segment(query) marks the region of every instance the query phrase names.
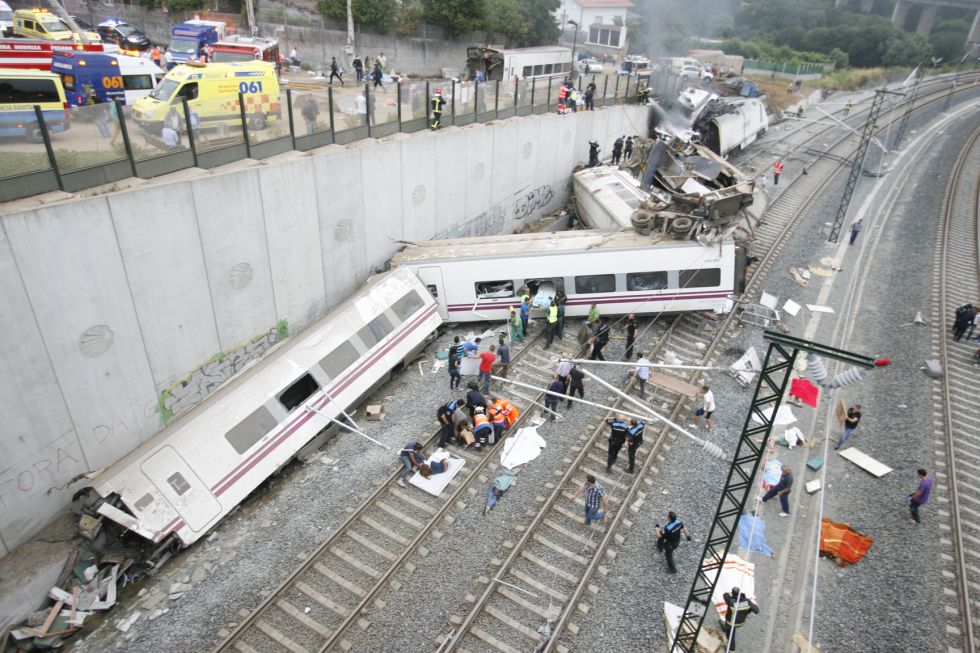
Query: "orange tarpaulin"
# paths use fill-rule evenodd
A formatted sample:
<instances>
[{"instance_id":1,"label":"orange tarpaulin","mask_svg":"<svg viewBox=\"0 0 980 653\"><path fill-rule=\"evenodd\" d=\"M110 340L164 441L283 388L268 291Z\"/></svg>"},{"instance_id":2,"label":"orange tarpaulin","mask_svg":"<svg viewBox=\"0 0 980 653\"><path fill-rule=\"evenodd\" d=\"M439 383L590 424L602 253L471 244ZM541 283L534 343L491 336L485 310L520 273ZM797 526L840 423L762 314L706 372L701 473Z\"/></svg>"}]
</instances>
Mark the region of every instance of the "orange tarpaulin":
<instances>
[{"instance_id":1,"label":"orange tarpaulin","mask_svg":"<svg viewBox=\"0 0 980 653\"><path fill-rule=\"evenodd\" d=\"M849 563L859 562L867 553L873 541L871 537L860 534L846 524L833 522L824 518L821 525L820 551Z\"/></svg>"}]
</instances>

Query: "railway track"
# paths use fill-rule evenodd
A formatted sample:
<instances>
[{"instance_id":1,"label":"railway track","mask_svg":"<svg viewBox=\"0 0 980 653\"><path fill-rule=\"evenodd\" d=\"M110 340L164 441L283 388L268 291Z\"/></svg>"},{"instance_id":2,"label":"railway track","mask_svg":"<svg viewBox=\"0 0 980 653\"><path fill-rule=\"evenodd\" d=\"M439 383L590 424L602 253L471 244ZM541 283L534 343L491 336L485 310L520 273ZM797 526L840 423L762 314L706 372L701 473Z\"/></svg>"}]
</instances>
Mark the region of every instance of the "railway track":
<instances>
[{"instance_id":1,"label":"railway track","mask_svg":"<svg viewBox=\"0 0 980 653\"><path fill-rule=\"evenodd\" d=\"M565 462L569 466L498 570L466 615L452 617L453 631L438 651L491 651L503 653L571 651L577 627L572 620L576 608L584 613L589 610L588 595L599 592L592 579L607 572L600 562L614 559L613 542L620 542L631 525L622 506L637 511L645 498L643 484L651 485L658 458L662 461L676 435L664 427L657 435L635 478L610 477L602 472L606 426L602 422L587 438L576 458ZM791 235L821 194L833 181L856 145L856 136L844 133L829 149L833 157L822 157L811 163L807 176L801 176L772 202L762 223L757 227L749 253L758 259L749 269L744 298L756 294ZM590 472L615 496L618 491L621 499L613 504L608 528L593 537L583 537L581 526L576 524L583 502L581 498L573 500L574 481L579 483ZM734 312L728 315L704 351L670 345L683 350L681 357L698 365L712 365L718 359L719 347L732 336ZM674 322L668 337L680 341L696 339L703 323L687 314ZM944 99L949 87L944 83L921 95L915 105L917 110ZM693 407L683 396L669 394L669 417L674 422L683 411ZM904 115L905 105L898 105L880 115L881 132ZM696 385L699 372L679 376ZM823 135L826 129L809 136L811 140Z\"/></svg>"},{"instance_id":2,"label":"railway track","mask_svg":"<svg viewBox=\"0 0 980 653\"><path fill-rule=\"evenodd\" d=\"M630 525L626 507L638 509L644 497L643 490L676 436L664 428L639 451L641 467L635 476L604 474L606 425L601 424L587 436L548 497L496 575L547 599L545 605L528 601L527 594L491 581L466 615L454 620L455 635L442 643L447 650L525 651L530 643L542 651L570 648L558 642L576 631L571 619L575 606L585 605L584 592L596 590L590 579L605 571L600 563ZM398 487L396 471L341 524L216 650L242 652L356 650L357 632L369 627L368 612L384 606L378 597L383 589L401 590L395 573L407 566L412 555L424 552L453 519L453 509L485 468L491 456L457 451L468 463L440 499ZM843 164L823 158L810 167L810 174L788 187L771 206L757 232L752 251L759 261L750 269L745 297L755 292L781 248L810 205ZM571 501L567 480L593 472L611 492L611 525L594 537L583 536L581 528L567 522L579 516L579 505ZM733 317L730 313L703 352L697 345L705 337L703 320L689 315L678 318L664 331L654 331L660 349L669 347L686 360L712 361ZM534 340L515 354L510 376L543 386L541 376L520 363L533 349ZM660 391L673 403L669 413L674 418L689 405L684 397ZM918 106L943 99L948 86L921 99ZM850 136L844 136L834 145L846 151ZM697 373L679 375L690 383L696 382ZM530 414L530 404L523 405L523 416Z\"/></svg>"},{"instance_id":3,"label":"railway track","mask_svg":"<svg viewBox=\"0 0 980 653\"><path fill-rule=\"evenodd\" d=\"M947 607L947 616L960 622L947 625L947 632L962 638L963 651L976 651L980 636L976 629L980 619L980 524L980 445L975 437L980 425L980 406L977 402L977 368L974 357L979 345L953 341L952 326L955 309L965 303L977 303L980 277L980 226L980 134L980 129L972 134L959 156L947 188L937 244L934 280L939 299L932 307L933 347L942 365L944 383L934 388L934 439L937 451L936 489L949 497L948 508L939 508L940 515L949 519L948 541L951 553L942 555L947 567L944 581L957 599L955 608Z\"/></svg>"},{"instance_id":4,"label":"railway track","mask_svg":"<svg viewBox=\"0 0 980 653\"><path fill-rule=\"evenodd\" d=\"M281 651L308 653L338 648L349 651L354 645L345 636L355 628L366 629L371 623L363 616L370 609L384 606L376 597L385 588L399 589L399 581L393 579L412 555L427 553L424 542L441 537L440 524L451 525L453 509L469 486L496 457L492 451L481 453L456 448L451 452L467 462L439 498L398 485L400 467L372 494L295 570L216 648L215 652L238 651L242 653ZM544 363L533 347L545 335L541 329L512 359L509 376L542 385L541 374L518 363L529 357L535 363ZM517 426L531 413L532 403L514 400L523 410ZM422 444L430 451L438 442L438 431Z\"/></svg>"}]
</instances>

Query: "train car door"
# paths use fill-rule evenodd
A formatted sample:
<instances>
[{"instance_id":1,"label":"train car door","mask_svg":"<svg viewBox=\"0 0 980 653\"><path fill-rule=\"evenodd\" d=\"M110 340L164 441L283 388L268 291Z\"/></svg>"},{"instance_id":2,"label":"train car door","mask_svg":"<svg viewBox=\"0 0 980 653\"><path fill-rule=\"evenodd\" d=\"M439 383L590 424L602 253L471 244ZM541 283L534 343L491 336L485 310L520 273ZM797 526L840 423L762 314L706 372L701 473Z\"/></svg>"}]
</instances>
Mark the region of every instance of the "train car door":
<instances>
[{"instance_id":1,"label":"train car door","mask_svg":"<svg viewBox=\"0 0 980 653\"><path fill-rule=\"evenodd\" d=\"M440 316L444 319L448 318L445 286L443 282L442 272L440 267L430 266L432 267L419 267L417 273L419 278L437 302Z\"/></svg>"},{"instance_id":2,"label":"train car door","mask_svg":"<svg viewBox=\"0 0 980 653\"><path fill-rule=\"evenodd\" d=\"M181 517L191 530L198 532L203 530L221 511L220 503L207 487L179 454L170 446L165 446L141 464L141 469L144 474Z\"/></svg>"}]
</instances>

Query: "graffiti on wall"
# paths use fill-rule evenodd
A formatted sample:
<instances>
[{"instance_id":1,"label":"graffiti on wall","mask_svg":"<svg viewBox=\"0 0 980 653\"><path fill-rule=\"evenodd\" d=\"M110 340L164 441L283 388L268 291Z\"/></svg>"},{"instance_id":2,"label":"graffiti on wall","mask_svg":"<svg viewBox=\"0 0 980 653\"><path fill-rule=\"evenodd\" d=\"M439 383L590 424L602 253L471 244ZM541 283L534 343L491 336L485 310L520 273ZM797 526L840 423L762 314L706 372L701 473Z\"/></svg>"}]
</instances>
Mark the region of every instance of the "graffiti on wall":
<instances>
[{"instance_id":1,"label":"graffiti on wall","mask_svg":"<svg viewBox=\"0 0 980 653\"><path fill-rule=\"evenodd\" d=\"M173 418L188 410L213 392L251 361L260 357L275 344L288 336L288 324L286 320L280 320L276 326L227 352L219 352L207 362L172 384L159 394L156 410L164 424Z\"/></svg>"},{"instance_id":2,"label":"graffiti on wall","mask_svg":"<svg viewBox=\"0 0 980 653\"><path fill-rule=\"evenodd\" d=\"M540 209L545 209L554 197L554 193L550 185L543 185L527 192L522 191L515 195L515 201L513 210L515 219L522 219L530 217Z\"/></svg>"},{"instance_id":3,"label":"graffiti on wall","mask_svg":"<svg viewBox=\"0 0 980 653\"><path fill-rule=\"evenodd\" d=\"M0 470L0 507L7 509L22 504L23 500L18 498L27 495L32 495L42 492L49 493L63 487L64 480L86 471L82 457L74 438L74 429L69 429L55 438L53 442L42 450L14 463L5 469ZM24 440L24 435L17 439Z\"/></svg>"}]
</instances>

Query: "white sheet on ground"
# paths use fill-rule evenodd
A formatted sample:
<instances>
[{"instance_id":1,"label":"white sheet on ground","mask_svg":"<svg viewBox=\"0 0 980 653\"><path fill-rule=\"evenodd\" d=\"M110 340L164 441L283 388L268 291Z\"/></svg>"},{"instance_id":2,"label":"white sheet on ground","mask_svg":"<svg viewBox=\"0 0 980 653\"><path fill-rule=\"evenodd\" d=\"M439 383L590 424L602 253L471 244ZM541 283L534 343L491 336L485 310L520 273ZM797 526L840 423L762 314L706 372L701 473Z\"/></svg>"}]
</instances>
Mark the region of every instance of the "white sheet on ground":
<instances>
[{"instance_id":1,"label":"white sheet on ground","mask_svg":"<svg viewBox=\"0 0 980 653\"><path fill-rule=\"evenodd\" d=\"M790 407L783 405L778 408L774 422L776 425L785 426L796 422L797 420ZM753 421L762 424L762 419L753 411L752 416ZM771 408L761 411L767 418L771 417L772 409Z\"/></svg>"},{"instance_id":2,"label":"white sheet on ground","mask_svg":"<svg viewBox=\"0 0 980 653\"><path fill-rule=\"evenodd\" d=\"M730 552L726 557L720 573L720 577L712 597L714 604L719 616L724 616L727 612L727 606L724 601L723 593L730 592L733 587L737 587L751 600L756 601L754 581L754 564L745 560Z\"/></svg>"},{"instance_id":3,"label":"white sheet on ground","mask_svg":"<svg viewBox=\"0 0 980 653\"><path fill-rule=\"evenodd\" d=\"M541 449L547 446L546 441L539 435L534 427L521 427L516 434L505 439L500 459L502 466L507 469L512 469L531 461L539 456Z\"/></svg>"},{"instance_id":4,"label":"white sheet on ground","mask_svg":"<svg viewBox=\"0 0 980 653\"><path fill-rule=\"evenodd\" d=\"M445 472L437 474L433 474L427 479L417 472L412 477L409 482L420 489L435 496L439 496L441 492L445 489L454 476L463 468L465 461L461 458L453 457L446 451L440 448L427 458L426 463L448 459L449 463L449 467Z\"/></svg>"}]
</instances>

